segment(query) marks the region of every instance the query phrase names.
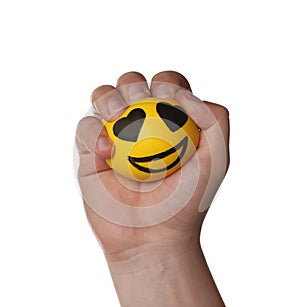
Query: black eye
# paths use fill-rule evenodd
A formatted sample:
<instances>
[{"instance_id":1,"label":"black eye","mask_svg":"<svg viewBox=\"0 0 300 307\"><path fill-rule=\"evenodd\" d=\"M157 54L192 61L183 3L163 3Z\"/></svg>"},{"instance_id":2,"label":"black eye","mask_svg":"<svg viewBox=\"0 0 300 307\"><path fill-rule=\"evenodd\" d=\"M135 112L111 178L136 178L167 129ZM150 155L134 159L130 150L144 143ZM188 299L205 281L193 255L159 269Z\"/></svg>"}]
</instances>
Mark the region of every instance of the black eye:
<instances>
[{"instance_id":1,"label":"black eye","mask_svg":"<svg viewBox=\"0 0 300 307\"><path fill-rule=\"evenodd\" d=\"M157 112L169 129L173 132L174 132L184 125L187 122L188 118L187 114L184 112L182 108L178 106L174 106L168 103L164 102L161 102L157 103L156 108Z\"/></svg>"},{"instance_id":2,"label":"black eye","mask_svg":"<svg viewBox=\"0 0 300 307\"><path fill-rule=\"evenodd\" d=\"M114 124L113 131L115 136L123 140L134 142L138 139L138 136L143 125L144 120L146 116L145 112L142 109L139 108L132 110L127 116L120 119Z\"/></svg>"}]
</instances>

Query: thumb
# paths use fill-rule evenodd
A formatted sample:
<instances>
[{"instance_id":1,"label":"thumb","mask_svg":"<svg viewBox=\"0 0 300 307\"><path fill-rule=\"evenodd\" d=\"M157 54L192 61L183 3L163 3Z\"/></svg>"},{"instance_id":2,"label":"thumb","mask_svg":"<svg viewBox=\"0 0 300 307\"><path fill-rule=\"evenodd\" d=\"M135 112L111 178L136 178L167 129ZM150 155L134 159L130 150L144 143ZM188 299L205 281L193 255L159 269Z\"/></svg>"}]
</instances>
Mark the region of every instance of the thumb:
<instances>
[{"instance_id":1,"label":"thumb","mask_svg":"<svg viewBox=\"0 0 300 307\"><path fill-rule=\"evenodd\" d=\"M109 139L106 131L101 122L98 118L91 116L87 116L80 120L77 127L76 134L76 144L80 159L78 173L79 177L85 176L97 173L109 169L108 165L106 164L105 160L111 156L113 147Z\"/></svg>"}]
</instances>

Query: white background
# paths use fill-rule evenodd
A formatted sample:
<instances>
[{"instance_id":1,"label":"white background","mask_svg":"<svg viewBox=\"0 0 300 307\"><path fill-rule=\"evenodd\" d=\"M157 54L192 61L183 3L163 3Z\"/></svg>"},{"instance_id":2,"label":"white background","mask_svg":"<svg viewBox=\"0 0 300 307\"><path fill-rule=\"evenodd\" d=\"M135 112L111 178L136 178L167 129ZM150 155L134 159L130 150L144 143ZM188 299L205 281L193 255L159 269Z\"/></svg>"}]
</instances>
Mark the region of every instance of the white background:
<instances>
[{"instance_id":1,"label":"white background","mask_svg":"<svg viewBox=\"0 0 300 307\"><path fill-rule=\"evenodd\" d=\"M101 251L86 221L73 173L72 159L74 134L77 123L89 108L91 91L99 85L106 83L114 84L119 75L130 70L140 71L149 79L157 72L170 69L179 71L188 77L195 94L201 98L223 104L229 108L231 116L231 167L204 225L202 241L207 260L227 306L300 306L299 293L299 204L299 103L300 66L299 59L299 11L296 1L43 1L0 1L0 54L0 139L1 149L0 172L1 180L0 245L0 306L119 306L107 267Z\"/></svg>"}]
</instances>

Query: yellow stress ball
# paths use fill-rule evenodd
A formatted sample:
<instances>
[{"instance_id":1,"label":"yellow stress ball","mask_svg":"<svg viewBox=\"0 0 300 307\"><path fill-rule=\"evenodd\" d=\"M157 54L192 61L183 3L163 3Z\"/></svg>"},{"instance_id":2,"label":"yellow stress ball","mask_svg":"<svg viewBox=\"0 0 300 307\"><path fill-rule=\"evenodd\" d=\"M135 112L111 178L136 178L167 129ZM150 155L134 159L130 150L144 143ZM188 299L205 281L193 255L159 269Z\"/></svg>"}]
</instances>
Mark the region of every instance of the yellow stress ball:
<instances>
[{"instance_id":1,"label":"yellow stress ball","mask_svg":"<svg viewBox=\"0 0 300 307\"><path fill-rule=\"evenodd\" d=\"M127 178L138 181L153 181L162 179L176 171L188 161L195 151L199 143L200 137L200 133L199 129L193 121L184 111L176 101L167 99L148 98L133 104L117 119L111 122L103 122L107 130L109 137L114 144L115 150L113 157L105 162L118 173Z\"/></svg>"}]
</instances>

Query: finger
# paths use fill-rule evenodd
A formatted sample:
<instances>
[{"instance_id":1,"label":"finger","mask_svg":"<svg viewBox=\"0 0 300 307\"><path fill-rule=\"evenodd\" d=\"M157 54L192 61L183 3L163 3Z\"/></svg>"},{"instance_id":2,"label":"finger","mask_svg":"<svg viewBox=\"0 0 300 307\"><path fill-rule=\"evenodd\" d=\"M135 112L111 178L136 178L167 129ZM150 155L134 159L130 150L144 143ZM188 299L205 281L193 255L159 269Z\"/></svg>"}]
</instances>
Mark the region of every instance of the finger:
<instances>
[{"instance_id":1,"label":"finger","mask_svg":"<svg viewBox=\"0 0 300 307\"><path fill-rule=\"evenodd\" d=\"M187 89L185 90L191 91L191 88L187 79L181 74L177 72L173 71L164 71L157 74L152 78L151 87L151 91L154 97L161 98L163 98L174 99L177 91L182 88Z\"/></svg>"},{"instance_id":2,"label":"finger","mask_svg":"<svg viewBox=\"0 0 300 307\"><path fill-rule=\"evenodd\" d=\"M176 99L182 106L189 115L201 129L201 134L202 134L197 152L200 164L201 173L207 183L199 208L200 212L205 211L210 205L227 171L229 163L229 115L228 110L224 107L216 104L203 102L189 92L181 90L176 95Z\"/></svg>"},{"instance_id":3,"label":"finger","mask_svg":"<svg viewBox=\"0 0 300 307\"><path fill-rule=\"evenodd\" d=\"M193 95L187 91L179 90L176 95L176 99L181 105L202 131L202 134L204 134L208 144L210 145L210 152L213 147L219 146L225 147L226 155L226 171L227 171L229 163L229 114L228 110L224 107L220 105L208 102L203 101Z\"/></svg>"},{"instance_id":4,"label":"finger","mask_svg":"<svg viewBox=\"0 0 300 307\"><path fill-rule=\"evenodd\" d=\"M78 124L76 132L76 143L79 154L80 160L80 164L78 172L78 176L80 177L89 175L104 171L110 168L108 166L104 160L112 155L112 145L107 137L107 133L102 124L100 120L94 117L90 116L82 119Z\"/></svg>"},{"instance_id":5,"label":"finger","mask_svg":"<svg viewBox=\"0 0 300 307\"><path fill-rule=\"evenodd\" d=\"M137 72L129 72L124 74L118 79L117 83L117 87L120 92L121 92L124 99L127 104L129 105L140 100L150 97L151 95L147 82L144 76L141 74Z\"/></svg>"},{"instance_id":6,"label":"finger","mask_svg":"<svg viewBox=\"0 0 300 307\"><path fill-rule=\"evenodd\" d=\"M205 102L201 100L188 91L181 90L176 93L176 100L179 101L182 106L185 110L195 122L202 130L206 130L222 122L223 124L222 126L225 133L227 128L228 131L228 122L229 114L227 109L223 106L211 103Z\"/></svg>"},{"instance_id":7,"label":"finger","mask_svg":"<svg viewBox=\"0 0 300 307\"><path fill-rule=\"evenodd\" d=\"M99 87L93 91L92 96L93 109L96 114L101 118L105 120L111 120L115 119L122 110L128 106L122 96L120 92L114 87L110 85L104 85Z\"/></svg>"},{"instance_id":8,"label":"finger","mask_svg":"<svg viewBox=\"0 0 300 307\"><path fill-rule=\"evenodd\" d=\"M228 150L229 144L230 131L229 118L229 112L225 107L211 102L205 101L203 101L210 110L215 118L220 128L226 145ZM228 159L229 157L229 151L228 153Z\"/></svg>"}]
</instances>

